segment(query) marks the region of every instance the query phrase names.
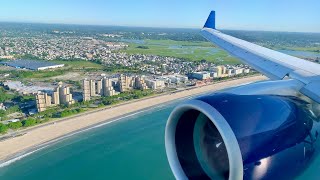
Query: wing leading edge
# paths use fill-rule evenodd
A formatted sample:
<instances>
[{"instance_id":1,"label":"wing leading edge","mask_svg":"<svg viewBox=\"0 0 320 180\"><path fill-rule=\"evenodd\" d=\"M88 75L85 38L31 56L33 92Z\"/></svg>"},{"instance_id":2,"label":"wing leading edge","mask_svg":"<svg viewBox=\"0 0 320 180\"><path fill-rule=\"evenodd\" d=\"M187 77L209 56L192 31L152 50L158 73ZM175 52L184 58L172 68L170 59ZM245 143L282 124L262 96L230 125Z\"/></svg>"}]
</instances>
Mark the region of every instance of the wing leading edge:
<instances>
[{"instance_id":1,"label":"wing leading edge","mask_svg":"<svg viewBox=\"0 0 320 180\"><path fill-rule=\"evenodd\" d=\"M318 64L288 55L239 39L223 33L215 29L215 13L216 12L212 11L205 25L201 31L201 34L208 40L228 52L232 55L238 58L243 62L249 65L261 73L274 80L281 80L287 77L298 80L306 85L299 91L314 100L320 103L320 64Z\"/></svg>"}]
</instances>

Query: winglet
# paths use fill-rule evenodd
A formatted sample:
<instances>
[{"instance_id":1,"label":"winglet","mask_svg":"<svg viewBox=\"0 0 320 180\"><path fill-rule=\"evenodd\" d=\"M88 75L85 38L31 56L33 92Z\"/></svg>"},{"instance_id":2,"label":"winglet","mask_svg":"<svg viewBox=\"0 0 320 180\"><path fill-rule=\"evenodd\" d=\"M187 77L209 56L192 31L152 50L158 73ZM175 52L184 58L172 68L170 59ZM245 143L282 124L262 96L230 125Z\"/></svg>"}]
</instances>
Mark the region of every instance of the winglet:
<instances>
[{"instance_id":1,"label":"winglet","mask_svg":"<svg viewBox=\"0 0 320 180\"><path fill-rule=\"evenodd\" d=\"M215 11L211 11L211 12L204 26L204 28L210 28L215 29Z\"/></svg>"}]
</instances>

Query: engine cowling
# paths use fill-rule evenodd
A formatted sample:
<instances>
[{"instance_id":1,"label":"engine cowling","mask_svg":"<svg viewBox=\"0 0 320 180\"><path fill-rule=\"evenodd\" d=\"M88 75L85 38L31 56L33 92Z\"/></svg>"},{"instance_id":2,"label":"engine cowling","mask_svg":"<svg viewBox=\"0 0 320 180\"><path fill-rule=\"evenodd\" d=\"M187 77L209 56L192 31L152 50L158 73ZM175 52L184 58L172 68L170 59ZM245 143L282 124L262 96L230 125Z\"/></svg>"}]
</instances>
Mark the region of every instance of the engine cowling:
<instances>
[{"instance_id":1,"label":"engine cowling","mask_svg":"<svg viewBox=\"0 0 320 180\"><path fill-rule=\"evenodd\" d=\"M170 166L174 174L177 179L253 179L290 178L306 165L314 151L315 133L315 117L309 109L308 103L296 97L290 96L266 95L239 95L227 93L216 93L184 102L174 109L169 118L166 129L165 141L167 154ZM291 171L290 173L278 173L286 170Z\"/></svg>"}]
</instances>

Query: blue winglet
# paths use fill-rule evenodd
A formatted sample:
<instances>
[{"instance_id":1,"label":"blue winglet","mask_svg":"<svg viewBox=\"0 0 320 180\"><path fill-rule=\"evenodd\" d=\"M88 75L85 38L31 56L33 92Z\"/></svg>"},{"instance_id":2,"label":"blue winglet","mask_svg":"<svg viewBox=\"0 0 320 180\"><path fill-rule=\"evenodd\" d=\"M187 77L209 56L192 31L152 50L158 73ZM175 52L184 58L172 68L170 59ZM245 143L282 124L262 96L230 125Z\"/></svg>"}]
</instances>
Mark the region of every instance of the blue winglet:
<instances>
[{"instance_id":1,"label":"blue winglet","mask_svg":"<svg viewBox=\"0 0 320 180\"><path fill-rule=\"evenodd\" d=\"M204 26L204 28L210 28L215 29L215 11L211 11L211 12Z\"/></svg>"}]
</instances>

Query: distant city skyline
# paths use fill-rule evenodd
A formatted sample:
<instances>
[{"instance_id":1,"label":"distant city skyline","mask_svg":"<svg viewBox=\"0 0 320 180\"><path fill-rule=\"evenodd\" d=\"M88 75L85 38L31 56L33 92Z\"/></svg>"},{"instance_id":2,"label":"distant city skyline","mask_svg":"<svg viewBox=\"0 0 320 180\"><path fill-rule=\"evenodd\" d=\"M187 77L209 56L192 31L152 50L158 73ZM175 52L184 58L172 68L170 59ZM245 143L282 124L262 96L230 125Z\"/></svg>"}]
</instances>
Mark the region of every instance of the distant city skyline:
<instances>
[{"instance_id":1,"label":"distant city skyline","mask_svg":"<svg viewBox=\"0 0 320 180\"><path fill-rule=\"evenodd\" d=\"M146 27L177 28L201 28L211 10L215 10L217 15L217 29L249 30L279 31L296 32L320 32L320 22L319 24L320 12L318 8L320 5L320 1L314 0L308 0L304 1L296 0L261 0L257 1L251 0L244 0L240 1L236 0L202 0L201 2L188 0L177 0L173 1L167 0L138 0L134 1L126 0L119 1L113 0L109 0L105 1L101 0L70 0L66 1L62 0L49 1L31 0L27 1L19 0L1 1L0 12L0 22L18 22L39 23L62 24L100 25L123 26Z\"/></svg>"}]
</instances>

